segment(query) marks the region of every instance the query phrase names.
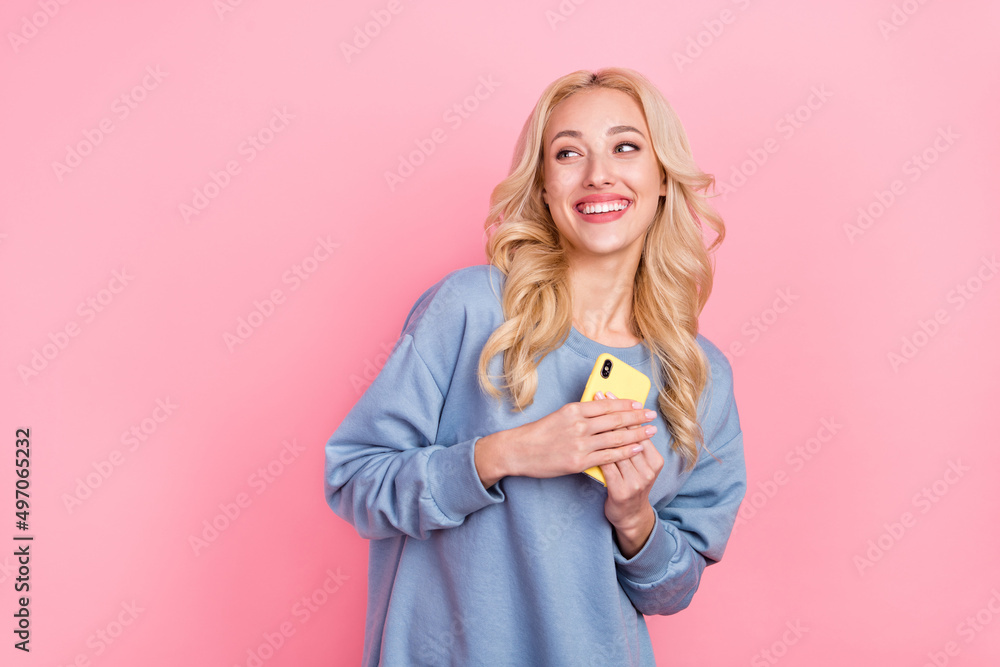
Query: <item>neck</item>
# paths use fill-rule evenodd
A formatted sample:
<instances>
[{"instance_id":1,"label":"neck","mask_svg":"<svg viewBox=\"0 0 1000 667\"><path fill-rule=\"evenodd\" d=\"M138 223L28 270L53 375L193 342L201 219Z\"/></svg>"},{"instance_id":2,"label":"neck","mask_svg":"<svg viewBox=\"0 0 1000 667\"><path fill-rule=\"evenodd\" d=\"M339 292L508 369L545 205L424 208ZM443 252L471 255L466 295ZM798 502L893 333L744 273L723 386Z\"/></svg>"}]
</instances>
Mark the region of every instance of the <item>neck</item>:
<instances>
[{"instance_id":1,"label":"neck","mask_svg":"<svg viewBox=\"0 0 1000 667\"><path fill-rule=\"evenodd\" d=\"M570 258L567 277L572 298L573 325L588 338L615 346L626 346L638 342L639 334L631 326L634 283L640 257L626 258L620 257L592 257L584 261Z\"/></svg>"}]
</instances>

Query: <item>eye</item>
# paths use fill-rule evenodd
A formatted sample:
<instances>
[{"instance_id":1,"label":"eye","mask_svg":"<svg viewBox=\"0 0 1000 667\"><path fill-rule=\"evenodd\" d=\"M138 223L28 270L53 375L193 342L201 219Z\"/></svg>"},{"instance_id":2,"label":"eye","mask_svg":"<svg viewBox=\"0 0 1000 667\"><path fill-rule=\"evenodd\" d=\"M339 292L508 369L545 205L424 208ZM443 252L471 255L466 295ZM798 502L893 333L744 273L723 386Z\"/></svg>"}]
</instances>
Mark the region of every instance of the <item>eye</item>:
<instances>
[{"instance_id":1,"label":"eye","mask_svg":"<svg viewBox=\"0 0 1000 667\"><path fill-rule=\"evenodd\" d=\"M639 150L639 146L631 142L622 142L615 147L615 152L634 152ZM557 152L554 157L558 160L565 156L565 154L572 154L579 155L579 153L572 149L564 149ZM629 150L620 151L620 149L628 146Z\"/></svg>"}]
</instances>

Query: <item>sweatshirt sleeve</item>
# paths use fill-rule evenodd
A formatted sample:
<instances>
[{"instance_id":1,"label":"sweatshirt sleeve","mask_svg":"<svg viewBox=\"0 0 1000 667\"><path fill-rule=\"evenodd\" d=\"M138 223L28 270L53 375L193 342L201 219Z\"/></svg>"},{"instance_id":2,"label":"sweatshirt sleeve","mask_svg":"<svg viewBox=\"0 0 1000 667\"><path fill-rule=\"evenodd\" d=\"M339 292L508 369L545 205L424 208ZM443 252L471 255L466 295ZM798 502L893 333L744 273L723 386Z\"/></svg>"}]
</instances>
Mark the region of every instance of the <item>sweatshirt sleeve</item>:
<instances>
[{"instance_id":1,"label":"sweatshirt sleeve","mask_svg":"<svg viewBox=\"0 0 1000 667\"><path fill-rule=\"evenodd\" d=\"M657 524L641 550L627 560L615 543L614 550L619 582L637 610L644 614L673 614L687 607L698 587L704 569L722 558L746 489L746 474L742 432L733 391L731 366L720 350L709 344L708 357L713 368L713 388L706 415L702 419L705 444L712 456L701 449L698 461L677 495L668 501L654 505L658 518Z\"/></svg>"},{"instance_id":2,"label":"sweatshirt sleeve","mask_svg":"<svg viewBox=\"0 0 1000 667\"><path fill-rule=\"evenodd\" d=\"M430 289L412 309L403 333L378 375L329 439L325 449L325 493L328 504L334 512L354 526L363 539L377 539L405 535L425 540L431 531L459 526L470 513L506 499L498 485L485 490L474 465L475 443L486 433L458 442L436 442L438 424L450 378L459 349L462 312L456 312L454 301L444 306L440 300L429 318L420 317L440 294L430 295ZM415 335L428 342L428 353L433 355L436 374L432 372L417 348Z\"/></svg>"}]
</instances>

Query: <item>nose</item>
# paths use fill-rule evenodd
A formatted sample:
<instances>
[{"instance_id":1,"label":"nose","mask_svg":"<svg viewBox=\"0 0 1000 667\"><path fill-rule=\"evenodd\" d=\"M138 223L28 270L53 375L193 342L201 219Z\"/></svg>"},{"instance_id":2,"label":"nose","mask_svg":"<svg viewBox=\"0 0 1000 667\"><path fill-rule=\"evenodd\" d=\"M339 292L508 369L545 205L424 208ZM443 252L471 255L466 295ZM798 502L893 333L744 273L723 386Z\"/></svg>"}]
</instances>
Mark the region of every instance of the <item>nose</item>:
<instances>
[{"instance_id":1,"label":"nose","mask_svg":"<svg viewBox=\"0 0 1000 667\"><path fill-rule=\"evenodd\" d=\"M589 159L586 174L586 187L603 187L614 183L613 167L610 163L609 159L599 154L594 154Z\"/></svg>"}]
</instances>

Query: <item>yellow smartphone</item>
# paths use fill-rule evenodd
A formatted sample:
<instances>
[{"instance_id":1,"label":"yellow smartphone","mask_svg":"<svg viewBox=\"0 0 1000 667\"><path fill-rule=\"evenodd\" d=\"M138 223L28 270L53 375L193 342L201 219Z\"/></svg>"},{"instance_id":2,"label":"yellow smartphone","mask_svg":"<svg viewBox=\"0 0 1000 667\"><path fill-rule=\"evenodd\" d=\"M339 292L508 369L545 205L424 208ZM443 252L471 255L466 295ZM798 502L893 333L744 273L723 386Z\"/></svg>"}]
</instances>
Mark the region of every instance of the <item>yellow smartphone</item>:
<instances>
[{"instance_id":1,"label":"yellow smartphone","mask_svg":"<svg viewBox=\"0 0 1000 667\"><path fill-rule=\"evenodd\" d=\"M602 353L597 359L587 383L581 401L590 401L594 400L596 392L613 393L618 399L632 399L645 405L651 386L650 379L640 371L608 353ZM600 467L595 466L583 471L607 487L606 481Z\"/></svg>"}]
</instances>

